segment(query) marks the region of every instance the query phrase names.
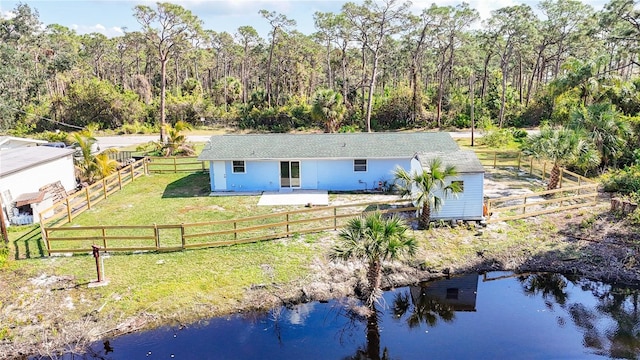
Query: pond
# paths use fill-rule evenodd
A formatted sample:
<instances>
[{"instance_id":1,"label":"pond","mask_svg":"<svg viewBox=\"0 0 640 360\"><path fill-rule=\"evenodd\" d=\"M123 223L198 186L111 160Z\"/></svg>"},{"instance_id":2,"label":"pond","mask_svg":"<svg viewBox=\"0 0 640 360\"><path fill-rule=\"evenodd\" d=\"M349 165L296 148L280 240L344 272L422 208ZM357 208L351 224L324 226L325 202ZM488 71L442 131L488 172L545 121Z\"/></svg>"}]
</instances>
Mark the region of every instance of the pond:
<instances>
[{"instance_id":1,"label":"pond","mask_svg":"<svg viewBox=\"0 0 640 360\"><path fill-rule=\"evenodd\" d=\"M84 358L123 359L414 359L569 359L614 358L638 359L640 355L640 290L609 285L580 278L547 273L518 275L502 272L455 277L387 291L373 316L363 316L349 310L345 301L317 302L279 308L263 313L253 313L213 319L183 328L167 327L145 332L131 334L93 344ZM77 359L82 357L67 355L66 359Z\"/></svg>"}]
</instances>

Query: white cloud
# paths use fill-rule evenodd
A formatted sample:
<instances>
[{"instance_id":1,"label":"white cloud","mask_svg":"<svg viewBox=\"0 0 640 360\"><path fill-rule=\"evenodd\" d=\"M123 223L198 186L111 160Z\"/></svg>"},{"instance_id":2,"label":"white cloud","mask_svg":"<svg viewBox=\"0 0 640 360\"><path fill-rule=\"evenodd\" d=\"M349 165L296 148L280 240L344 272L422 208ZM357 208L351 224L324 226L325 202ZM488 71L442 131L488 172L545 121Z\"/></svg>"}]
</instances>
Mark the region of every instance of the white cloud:
<instances>
[{"instance_id":1,"label":"white cloud","mask_svg":"<svg viewBox=\"0 0 640 360\"><path fill-rule=\"evenodd\" d=\"M10 11L2 11L0 8L0 19L5 19L9 20L14 18L16 15L14 12Z\"/></svg>"},{"instance_id":2,"label":"white cloud","mask_svg":"<svg viewBox=\"0 0 640 360\"><path fill-rule=\"evenodd\" d=\"M83 25L73 24L70 28L74 30L79 34L100 33L108 37L122 36L125 32L119 27L110 27L108 28L101 24L89 25Z\"/></svg>"}]
</instances>

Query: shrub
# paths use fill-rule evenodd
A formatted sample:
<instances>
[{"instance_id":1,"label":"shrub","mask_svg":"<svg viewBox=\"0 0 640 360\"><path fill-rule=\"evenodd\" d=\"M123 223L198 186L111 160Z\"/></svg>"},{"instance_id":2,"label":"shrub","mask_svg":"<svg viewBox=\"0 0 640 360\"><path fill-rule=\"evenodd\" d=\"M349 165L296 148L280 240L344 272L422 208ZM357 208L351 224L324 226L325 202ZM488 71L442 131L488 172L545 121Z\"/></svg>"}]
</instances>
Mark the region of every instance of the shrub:
<instances>
[{"instance_id":1,"label":"shrub","mask_svg":"<svg viewBox=\"0 0 640 360\"><path fill-rule=\"evenodd\" d=\"M512 142L514 139L513 133L508 129L501 129L497 128L489 130L482 138L478 139L480 143L489 147L502 147Z\"/></svg>"},{"instance_id":2,"label":"shrub","mask_svg":"<svg viewBox=\"0 0 640 360\"><path fill-rule=\"evenodd\" d=\"M605 191L612 192L618 192L624 194L640 193L640 165L634 165L603 175L602 180Z\"/></svg>"},{"instance_id":3,"label":"shrub","mask_svg":"<svg viewBox=\"0 0 640 360\"><path fill-rule=\"evenodd\" d=\"M152 125L147 123L143 123L136 121L132 123L127 123L122 125L119 131L120 134L145 134L152 133L158 129Z\"/></svg>"},{"instance_id":4,"label":"shrub","mask_svg":"<svg viewBox=\"0 0 640 360\"><path fill-rule=\"evenodd\" d=\"M4 267L8 262L9 254L9 248L2 244L0 244L0 269Z\"/></svg>"},{"instance_id":5,"label":"shrub","mask_svg":"<svg viewBox=\"0 0 640 360\"><path fill-rule=\"evenodd\" d=\"M38 139L45 140L51 142L63 142L67 144L70 144L69 138L69 134L67 132L61 131L54 132L52 131L46 131L36 135L34 136Z\"/></svg>"},{"instance_id":6,"label":"shrub","mask_svg":"<svg viewBox=\"0 0 640 360\"><path fill-rule=\"evenodd\" d=\"M517 128L511 128L512 137L515 142L521 143L527 138L528 134L526 130Z\"/></svg>"}]
</instances>

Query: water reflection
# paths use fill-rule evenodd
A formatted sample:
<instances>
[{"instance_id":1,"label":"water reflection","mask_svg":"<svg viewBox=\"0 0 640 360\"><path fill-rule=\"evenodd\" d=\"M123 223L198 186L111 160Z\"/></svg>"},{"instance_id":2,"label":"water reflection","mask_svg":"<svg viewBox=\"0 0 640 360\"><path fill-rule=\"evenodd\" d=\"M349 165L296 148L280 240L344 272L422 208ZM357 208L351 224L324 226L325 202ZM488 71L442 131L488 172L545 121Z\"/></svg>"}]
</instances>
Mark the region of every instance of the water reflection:
<instances>
[{"instance_id":1,"label":"water reflection","mask_svg":"<svg viewBox=\"0 0 640 360\"><path fill-rule=\"evenodd\" d=\"M478 275L473 274L458 277L423 283L418 286L413 286L402 292L397 293L394 299L392 310L395 319L399 320L404 319L410 328L417 328L421 323L432 327L437 325L440 320L447 323L454 321L456 311L476 311L476 300L478 280Z\"/></svg>"},{"instance_id":2,"label":"water reflection","mask_svg":"<svg viewBox=\"0 0 640 360\"><path fill-rule=\"evenodd\" d=\"M580 278L548 273L517 275L506 273L491 273L482 276L472 275L434 281L386 292L382 303L365 311L360 307L348 306L343 302L311 303L216 319L181 330L167 328L119 337L95 344L86 358L110 359L163 358L173 355L177 358L253 359L258 358L300 359L422 359L426 353L435 358L537 359L556 358L611 358L638 359L640 355L640 313L638 306L640 292L636 289L609 285Z\"/></svg>"},{"instance_id":3,"label":"water reflection","mask_svg":"<svg viewBox=\"0 0 640 360\"><path fill-rule=\"evenodd\" d=\"M574 276L568 277L550 273L544 273L519 277L525 293L534 296L542 296L550 308L554 306L553 301L562 308L567 310L568 314L575 325L583 334L583 345L592 350L596 354L612 358L631 359L637 359L640 353L640 314L638 310L639 290L594 282ZM597 301L595 306L590 307L578 302L571 302L568 290L569 283L585 291L590 292ZM598 326L604 323L609 323L608 327Z\"/></svg>"}]
</instances>

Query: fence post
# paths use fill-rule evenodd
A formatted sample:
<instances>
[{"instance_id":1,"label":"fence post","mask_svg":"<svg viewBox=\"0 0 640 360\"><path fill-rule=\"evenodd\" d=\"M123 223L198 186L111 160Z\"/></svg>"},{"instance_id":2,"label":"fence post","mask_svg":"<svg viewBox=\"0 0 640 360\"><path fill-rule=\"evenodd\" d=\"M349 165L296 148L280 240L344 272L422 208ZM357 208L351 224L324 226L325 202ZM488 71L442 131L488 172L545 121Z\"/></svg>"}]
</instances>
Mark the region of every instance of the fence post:
<instances>
[{"instance_id":1,"label":"fence post","mask_svg":"<svg viewBox=\"0 0 640 360\"><path fill-rule=\"evenodd\" d=\"M159 232L158 229L156 222L155 224L154 222L153 227L154 235L156 247L156 250L159 250L160 246Z\"/></svg>"},{"instance_id":2,"label":"fence post","mask_svg":"<svg viewBox=\"0 0 640 360\"><path fill-rule=\"evenodd\" d=\"M85 187L85 193L87 205L88 209L91 209L90 195L89 192L88 187Z\"/></svg>"},{"instance_id":3,"label":"fence post","mask_svg":"<svg viewBox=\"0 0 640 360\"><path fill-rule=\"evenodd\" d=\"M46 224L44 224L41 219L40 228L41 226L41 235L46 244L48 256L51 256L51 247L50 242L48 238L48 230L44 225Z\"/></svg>"},{"instance_id":4,"label":"fence post","mask_svg":"<svg viewBox=\"0 0 640 360\"><path fill-rule=\"evenodd\" d=\"M118 176L119 190L122 190L122 178L121 174L122 176L121 170L118 171Z\"/></svg>"},{"instance_id":5,"label":"fence post","mask_svg":"<svg viewBox=\"0 0 640 360\"><path fill-rule=\"evenodd\" d=\"M337 209L338 208L334 207L334 231L337 231Z\"/></svg>"},{"instance_id":6,"label":"fence post","mask_svg":"<svg viewBox=\"0 0 640 360\"><path fill-rule=\"evenodd\" d=\"M495 151L494 154L494 162L493 167L495 170L497 163L497 151Z\"/></svg>"},{"instance_id":7,"label":"fence post","mask_svg":"<svg viewBox=\"0 0 640 360\"><path fill-rule=\"evenodd\" d=\"M184 223L181 223L180 229L181 231L181 238L182 248L184 251L186 243L185 234L185 230Z\"/></svg>"},{"instance_id":8,"label":"fence post","mask_svg":"<svg viewBox=\"0 0 640 360\"><path fill-rule=\"evenodd\" d=\"M287 211L286 216L286 236L289 237L290 228L289 223L290 217L289 219L289 214Z\"/></svg>"},{"instance_id":9,"label":"fence post","mask_svg":"<svg viewBox=\"0 0 640 360\"><path fill-rule=\"evenodd\" d=\"M517 166L517 170L520 171L521 161L521 153L518 153Z\"/></svg>"},{"instance_id":10,"label":"fence post","mask_svg":"<svg viewBox=\"0 0 640 360\"><path fill-rule=\"evenodd\" d=\"M174 173L177 173L177 162L176 157L173 157Z\"/></svg>"},{"instance_id":11,"label":"fence post","mask_svg":"<svg viewBox=\"0 0 640 360\"><path fill-rule=\"evenodd\" d=\"M104 199L107 199L107 190L106 179L104 178L102 179L104 195Z\"/></svg>"},{"instance_id":12,"label":"fence post","mask_svg":"<svg viewBox=\"0 0 640 360\"><path fill-rule=\"evenodd\" d=\"M534 159L532 156L530 163L530 175L534 174L533 173L533 163Z\"/></svg>"},{"instance_id":13,"label":"fence post","mask_svg":"<svg viewBox=\"0 0 640 360\"><path fill-rule=\"evenodd\" d=\"M107 247L106 234L106 230L103 226L102 228L102 232L103 246L106 252Z\"/></svg>"},{"instance_id":14,"label":"fence post","mask_svg":"<svg viewBox=\"0 0 640 360\"><path fill-rule=\"evenodd\" d=\"M490 219L491 217L492 212L491 211L491 200L489 199L488 198L486 203L487 209L487 219Z\"/></svg>"},{"instance_id":15,"label":"fence post","mask_svg":"<svg viewBox=\"0 0 640 360\"><path fill-rule=\"evenodd\" d=\"M147 157L144 157L143 160L143 164L144 174L147 175L149 174L148 166L148 162L151 160Z\"/></svg>"},{"instance_id":16,"label":"fence post","mask_svg":"<svg viewBox=\"0 0 640 360\"><path fill-rule=\"evenodd\" d=\"M542 177L542 181L546 180L545 179L546 173L546 165L547 165L546 161L544 162L543 163Z\"/></svg>"},{"instance_id":17,"label":"fence post","mask_svg":"<svg viewBox=\"0 0 640 360\"><path fill-rule=\"evenodd\" d=\"M67 212L68 218L68 222L71 222L72 220L71 208L69 199L67 196L66 200Z\"/></svg>"},{"instance_id":18,"label":"fence post","mask_svg":"<svg viewBox=\"0 0 640 360\"><path fill-rule=\"evenodd\" d=\"M526 197L522 200L524 200L523 203L523 214L527 214L526 213L527 197Z\"/></svg>"},{"instance_id":19,"label":"fence post","mask_svg":"<svg viewBox=\"0 0 640 360\"><path fill-rule=\"evenodd\" d=\"M233 224L234 230L234 241L237 240L237 223L235 220Z\"/></svg>"},{"instance_id":20,"label":"fence post","mask_svg":"<svg viewBox=\"0 0 640 360\"><path fill-rule=\"evenodd\" d=\"M578 185L577 194L580 195L581 191L581 179L582 178L578 177Z\"/></svg>"},{"instance_id":21,"label":"fence post","mask_svg":"<svg viewBox=\"0 0 640 360\"><path fill-rule=\"evenodd\" d=\"M135 176L133 164L130 164L131 180L133 182L135 178Z\"/></svg>"},{"instance_id":22,"label":"fence post","mask_svg":"<svg viewBox=\"0 0 640 360\"><path fill-rule=\"evenodd\" d=\"M564 169L563 167L560 172L559 181L559 188L562 188L563 177Z\"/></svg>"}]
</instances>

